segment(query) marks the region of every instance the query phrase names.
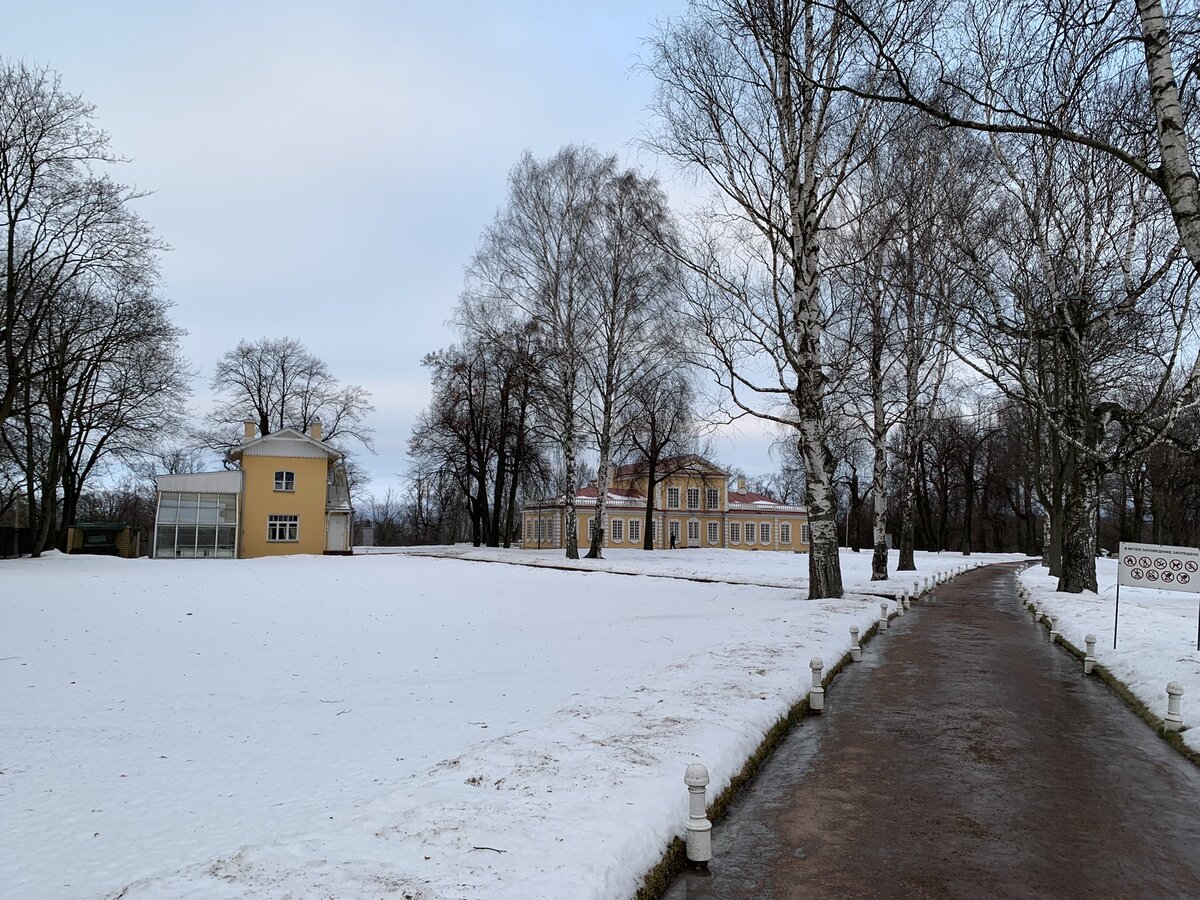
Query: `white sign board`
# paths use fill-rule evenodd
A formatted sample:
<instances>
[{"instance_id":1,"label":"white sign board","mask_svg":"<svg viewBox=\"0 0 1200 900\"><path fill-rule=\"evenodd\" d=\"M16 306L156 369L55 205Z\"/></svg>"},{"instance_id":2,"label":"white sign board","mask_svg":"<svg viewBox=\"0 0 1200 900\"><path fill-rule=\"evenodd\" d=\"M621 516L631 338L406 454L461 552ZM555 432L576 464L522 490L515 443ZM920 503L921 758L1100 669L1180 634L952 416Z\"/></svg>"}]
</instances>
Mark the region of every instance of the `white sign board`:
<instances>
[{"instance_id":1,"label":"white sign board","mask_svg":"<svg viewBox=\"0 0 1200 900\"><path fill-rule=\"evenodd\" d=\"M1125 586L1200 593L1200 549L1193 548L1122 542L1119 546L1118 584Z\"/></svg>"}]
</instances>

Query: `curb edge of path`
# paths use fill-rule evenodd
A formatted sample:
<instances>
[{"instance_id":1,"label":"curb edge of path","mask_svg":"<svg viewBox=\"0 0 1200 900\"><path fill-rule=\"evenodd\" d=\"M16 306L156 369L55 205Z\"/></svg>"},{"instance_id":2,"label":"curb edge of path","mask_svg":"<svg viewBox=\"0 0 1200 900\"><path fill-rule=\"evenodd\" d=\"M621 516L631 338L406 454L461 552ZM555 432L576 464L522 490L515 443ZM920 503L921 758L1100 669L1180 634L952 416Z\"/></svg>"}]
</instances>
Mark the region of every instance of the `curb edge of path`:
<instances>
[{"instance_id":1,"label":"curb edge of path","mask_svg":"<svg viewBox=\"0 0 1200 900\"><path fill-rule=\"evenodd\" d=\"M801 698L767 730L759 744L727 785L708 807L707 818L715 825L724 819L735 798L749 785L772 754L794 728L799 726L808 715L809 695L807 689ZM666 847L660 860L643 877L641 883L632 900L657 900L669 889L674 878L686 868L685 843L679 836L674 836ZM822 680L822 687L827 689L852 660L848 649L829 670ZM860 638L860 646L865 648L879 633L879 622L875 621ZM892 610L888 617L890 621L899 615Z\"/></svg>"},{"instance_id":2,"label":"curb edge of path","mask_svg":"<svg viewBox=\"0 0 1200 900\"><path fill-rule=\"evenodd\" d=\"M1122 681L1107 668L1096 661L1091 674L1096 677L1152 730L1156 734L1166 743L1191 763L1200 769L1200 753L1186 744L1180 732L1172 732L1165 729L1163 719L1154 714L1144 702ZM1060 635L1056 642L1063 650L1082 662L1086 656L1085 652ZM1039 628L1044 625L1045 615L1038 613L1034 619Z\"/></svg>"}]
</instances>

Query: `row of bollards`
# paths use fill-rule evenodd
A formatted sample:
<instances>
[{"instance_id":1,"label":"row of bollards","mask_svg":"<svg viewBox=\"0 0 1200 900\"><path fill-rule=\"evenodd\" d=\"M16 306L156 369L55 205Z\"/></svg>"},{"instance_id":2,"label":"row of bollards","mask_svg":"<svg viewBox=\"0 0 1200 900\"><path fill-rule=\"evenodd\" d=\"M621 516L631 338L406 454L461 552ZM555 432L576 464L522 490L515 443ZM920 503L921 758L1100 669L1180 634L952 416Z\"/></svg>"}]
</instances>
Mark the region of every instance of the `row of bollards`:
<instances>
[{"instance_id":1,"label":"row of bollards","mask_svg":"<svg viewBox=\"0 0 1200 900\"><path fill-rule=\"evenodd\" d=\"M1037 599L1025 586L1018 583L1018 596L1031 613L1035 622L1043 621L1049 629L1048 639L1050 643L1058 643L1063 637L1053 617L1042 608ZM1168 709L1163 721L1164 730L1174 732L1182 730L1181 699L1183 688L1179 682L1172 681L1167 685ZM1096 635L1088 633L1085 637L1086 650L1083 661L1083 674L1088 675L1093 673L1097 660L1095 655Z\"/></svg>"},{"instance_id":2,"label":"row of bollards","mask_svg":"<svg viewBox=\"0 0 1200 900\"><path fill-rule=\"evenodd\" d=\"M712 858L711 822L707 817L706 788L710 780L706 767L699 763L691 763L685 770L684 781L689 793L689 808L685 831L686 859L690 865L706 870ZM912 590L902 590L896 600L896 615L901 616L911 607L912 600L926 595L937 585L979 565L974 563L960 565L937 575L914 581ZM811 686L808 692L808 710L817 715L824 712L823 661L819 656L810 659ZM862 661L859 626L852 625L849 629L850 641L849 655L852 662ZM889 622L889 603L883 600L880 604L879 632L887 631Z\"/></svg>"}]
</instances>

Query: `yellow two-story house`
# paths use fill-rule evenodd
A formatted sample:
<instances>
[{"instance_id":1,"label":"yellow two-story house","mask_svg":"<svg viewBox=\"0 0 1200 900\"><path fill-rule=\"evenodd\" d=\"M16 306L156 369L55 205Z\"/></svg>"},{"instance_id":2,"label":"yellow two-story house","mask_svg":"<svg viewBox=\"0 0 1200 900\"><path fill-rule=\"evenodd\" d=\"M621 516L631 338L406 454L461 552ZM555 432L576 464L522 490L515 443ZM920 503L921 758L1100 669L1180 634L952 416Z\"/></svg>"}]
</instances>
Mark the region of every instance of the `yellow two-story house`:
<instances>
[{"instance_id":1,"label":"yellow two-story house","mask_svg":"<svg viewBox=\"0 0 1200 900\"><path fill-rule=\"evenodd\" d=\"M153 555L158 558L245 558L294 554L349 554L352 511L342 453L321 440L321 422L314 422L306 433L290 428L259 436L254 421L246 420L243 443L229 450L227 460L237 465L237 470L157 476L158 494Z\"/></svg>"},{"instance_id":2,"label":"yellow two-story house","mask_svg":"<svg viewBox=\"0 0 1200 900\"><path fill-rule=\"evenodd\" d=\"M650 524L652 543L656 549L699 547L805 552L809 547L809 528L806 508L783 503L746 489L742 478L731 491L729 473L697 455L661 459L658 465L653 507ZM645 545L648 473L644 464L637 463L615 467L605 505L605 547L640 548ZM566 531L566 504L563 496L525 505L523 516L523 548L563 548ZM576 492L577 543L582 550L590 545L590 536L596 525L597 488L594 482Z\"/></svg>"}]
</instances>

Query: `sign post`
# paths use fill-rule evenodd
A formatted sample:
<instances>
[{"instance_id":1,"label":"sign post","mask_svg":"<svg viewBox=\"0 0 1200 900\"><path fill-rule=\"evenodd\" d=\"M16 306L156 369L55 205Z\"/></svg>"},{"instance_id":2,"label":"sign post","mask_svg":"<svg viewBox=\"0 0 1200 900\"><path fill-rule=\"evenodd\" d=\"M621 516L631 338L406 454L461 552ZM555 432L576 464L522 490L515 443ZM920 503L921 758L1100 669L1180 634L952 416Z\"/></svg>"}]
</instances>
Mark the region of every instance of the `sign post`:
<instances>
[{"instance_id":1,"label":"sign post","mask_svg":"<svg viewBox=\"0 0 1200 900\"><path fill-rule=\"evenodd\" d=\"M1185 592L1200 594L1200 549L1193 548L1123 542L1119 544L1116 608L1114 614L1114 650L1117 643L1117 617L1119 613L1119 594L1121 585L1136 587ZM1198 608L1197 650L1200 650L1200 608Z\"/></svg>"}]
</instances>

